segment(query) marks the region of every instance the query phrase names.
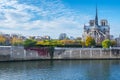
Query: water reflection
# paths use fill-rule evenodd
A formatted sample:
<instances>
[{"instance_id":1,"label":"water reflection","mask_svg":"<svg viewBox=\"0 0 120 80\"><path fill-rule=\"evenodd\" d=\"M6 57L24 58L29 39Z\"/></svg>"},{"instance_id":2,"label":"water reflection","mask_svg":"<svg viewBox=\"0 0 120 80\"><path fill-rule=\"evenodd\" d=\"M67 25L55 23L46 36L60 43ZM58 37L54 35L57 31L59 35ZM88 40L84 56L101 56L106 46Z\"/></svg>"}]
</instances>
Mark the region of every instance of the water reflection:
<instances>
[{"instance_id":1,"label":"water reflection","mask_svg":"<svg viewBox=\"0 0 120 80\"><path fill-rule=\"evenodd\" d=\"M119 80L120 78L120 61L118 60L77 60L73 61L71 60L69 61L38 61L20 62L4 62L6 63L1 62L0 65L0 80L33 80Z\"/></svg>"}]
</instances>

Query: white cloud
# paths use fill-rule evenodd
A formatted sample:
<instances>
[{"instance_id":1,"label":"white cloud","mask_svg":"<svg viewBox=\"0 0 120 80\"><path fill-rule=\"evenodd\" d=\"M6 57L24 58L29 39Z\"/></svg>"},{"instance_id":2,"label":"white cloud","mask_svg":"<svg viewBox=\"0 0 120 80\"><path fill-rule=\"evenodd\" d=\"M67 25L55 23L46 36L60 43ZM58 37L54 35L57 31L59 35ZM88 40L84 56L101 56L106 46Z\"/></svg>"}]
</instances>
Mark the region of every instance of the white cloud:
<instances>
[{"instance_id":1,"label":"white cloud","mask_svg":"<svg viewBox=\"0 0 120 80\"><path fill-rule=\"evenodd\" d=\"M79 14L68 8L67 9L63 3L59 0L40 0L40 6L33 5L29 5L24 2L25 3L19 3L19 1L17 0L1 0L0 3L0 28L1 28L0 30L8 32L14 32L10 30L15 30L17 31L14 31L20 33L20 30L23 33L30 35L34 34L38 35L42 34L46 34L52 36L53 36L53 32L55 36L58 36L58 34L64 32L68 33L72 35L72 34L81 35L82 28L84 21L85 21L89 19L89 16L87 15ZM36 31L32 33L31 33L32 31ZM10 29L9 30L5 30L8 29Z\"/></svg>"}]
</instances>

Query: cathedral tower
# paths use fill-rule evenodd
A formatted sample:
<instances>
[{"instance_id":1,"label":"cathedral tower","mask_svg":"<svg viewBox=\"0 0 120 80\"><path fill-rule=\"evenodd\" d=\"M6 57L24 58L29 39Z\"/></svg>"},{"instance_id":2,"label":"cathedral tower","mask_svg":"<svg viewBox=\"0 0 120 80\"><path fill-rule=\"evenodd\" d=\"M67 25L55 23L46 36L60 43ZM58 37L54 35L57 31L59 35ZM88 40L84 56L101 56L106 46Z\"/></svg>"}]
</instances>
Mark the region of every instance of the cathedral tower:
<instances>
[{"instance_id":1,"label":"cathedral tower","mask_svg":"<svg viewBox=\"0 0 120 80\"><path fill-rule=\"evenodd\" d=\"M105 19L103 19L99 22L101 22L99 26L99 24L98 21L99 23L98 16L98 10L96 6L96 11L95 18L96 19L92 20L89 21L89 25L84 25L83 41L84 40L85 41L87 36L90 36L94 38L96 42L96 43L100 43L105 39L109 39L110 33L110 28L108 24L108 21Z\"/></svg>"}]
</instances>

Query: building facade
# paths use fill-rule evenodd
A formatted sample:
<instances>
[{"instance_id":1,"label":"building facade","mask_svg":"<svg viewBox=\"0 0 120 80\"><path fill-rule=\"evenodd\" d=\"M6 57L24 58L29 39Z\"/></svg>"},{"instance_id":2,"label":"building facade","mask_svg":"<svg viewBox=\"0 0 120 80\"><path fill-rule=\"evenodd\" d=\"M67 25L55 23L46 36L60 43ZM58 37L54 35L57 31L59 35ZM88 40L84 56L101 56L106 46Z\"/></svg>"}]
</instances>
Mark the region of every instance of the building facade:
<instances>
[{"instance_id":1,"label":"building facade","mask_svg":"<svg viewBox=\"0 0 120 80\"><path fill-rule=\"evenodd\" d=\"M85 41L87 36L90 36L95 39L96 43L100 43L105 39L109 39L110 37L110 27L107 20L105 19L100 20L100 25L98 21L98 16L97 7L96 10L96 15L94 20L90 20L89 23L89 25L84 25L83 39L83 41Z\"/></svg>"},{"instance_id":2,"label":"building facade","mask_svg":"<svg viewBox=\"0 0 120 80\"><path fill-rule=\"evenodd\" d=\"M115 39L117 44L117 47L120 47L120 34L119 37Z\"/></svg>"},{"instance_id":3,"label":"building facade","mask_svg":"<svg viewBox=\"0 0 120 80\"><path fill-rule=\"evenodd\" d=\"M62 40L67 39L67 34L65 33L61 33L59 36L59 40Z\"/></svg>"}]
</instances>

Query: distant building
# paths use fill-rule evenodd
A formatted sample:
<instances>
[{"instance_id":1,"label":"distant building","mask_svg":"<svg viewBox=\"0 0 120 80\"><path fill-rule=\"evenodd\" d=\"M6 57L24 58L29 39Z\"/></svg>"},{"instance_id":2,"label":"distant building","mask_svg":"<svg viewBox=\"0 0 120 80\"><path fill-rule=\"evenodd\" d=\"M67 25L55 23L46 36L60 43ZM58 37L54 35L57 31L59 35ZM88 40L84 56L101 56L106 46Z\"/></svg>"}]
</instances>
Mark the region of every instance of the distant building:
<instances>
[{"instance_id":1,"label":"distant building","mask_svg":"<svg viewBox=\"0 0 120 80\"><path fill-rule=\"evenodd\" d=\"M44 38L41 36L36 36L35 40L36 39L38 41L42 40Z\"/></svg>"},{"instance_id":2,"label":"distant building","mask_svg":"<svg viewBox=\"0 0 120 80\"><path fill-rule=\"evenodd\" d=\"M72 36L69 37L70 40L74 40L75 38Z\"/></svg>"},{"instance_id":3,"label":"distant building","mask_svg":"<svg viewBox=\"0 0 120 80\"><path fill-rule=\"evenodd\" d=\"M13 38L13 37L16 38L22 39L26 39L25 36L20 35L22 34L11 34L10 37Z\"/></svg>"},{"instance_id":4,"label":"distant building","mask_svg":"<svg viewBox=\"0 0 120 80\"><path fill-rule=\"evenodd\" d=\"M115 39L117 43L117 47L118 45L120 48L120 34L119 37Z\"/></svg>"},{"instance_id":5,"label":"distant building","mask_svg":"<svg viewBox=\"0 0 120 80\"><path fill-rule=\"evenodd\" d=\"M5 33L1 34L0 35L4 36L6 40L5 39L5 44L3 45L10 45L11 44L10 40L11 42L11 35L9 34L3 34Z\"/></svg>"},{"instance_id":6,"label":"distant building","mask_svg":"<svg viewBox=\"0 0 120 80\"><path fill-rule=\"evenodd\" d=\"M84 40L85 41L87 36L90 36L94 38L96 42L96 43L100 43L101 42L105 39L109 39L110 37L110 26L108 25L108 21L104 19L101 20L99 25L98 21L98 17L97 8L96 9L96 15L94 20L90 20L89 23L89 25L84 25L83 41Z\"/></svg>"},{"instance_id":7,"label":"distant building","mask_svg":"<svg viewBox=\"0 0 120 80\"><path fill-rule=\"evenodd\" d=\"M35 36L29 36L29 39L35 39L37 37Z\"/></svg>"},{"instance_id":8,"label":"distant building","mask_svg":"<svg viewBox=\"0 0 120 80\"><path fill-rule=\"evenodd\" d=\"M46 40L50 40L51 39L50 36L47 35L42 37L44 38L42 39Z\"/></svg>"},{"instance_id":9,"label":"distant building","mask_svg":"<svg viewBox=\"0 0 120 80\"><path fill-rule=\"evenodd\" d=\"M47 36L35 36L35 39L39 41L40 40L50 40L51 39L50 36L46 35Z\"/></svg>"},{"instance_id":10,"label":"distant building","mask_svg":"<svg viewBox=\"0 0 120 80\"><path fill-rule=\"evenodd\" d=\"M110 40L115 40L113 35L110 35Z\"/></svg>"},{"instance_id":11,"label":"distant building","mask_svg":"<svg viewBox=\"0 0 120 80\"><path fill-rule=\"evenodd\" d=\"M65 33L61 33L59 36L59 40L62 40L67 39L67 34Z\"/></svg>"},{"instance_id":12,"label":"distant building","mask_svg":"<svg viewBox=\"0 0 120 80\"><path fill-rule=\"evenodd\" d=\"M0 31L0 36L3 36L5 39L5 43L3 44L7 46L12 44L11 43L12 38L17 38L23 40L23 41L27 39L26 37L19 34L9 34L1 33Z\"/></svg>"}]
</instances>

